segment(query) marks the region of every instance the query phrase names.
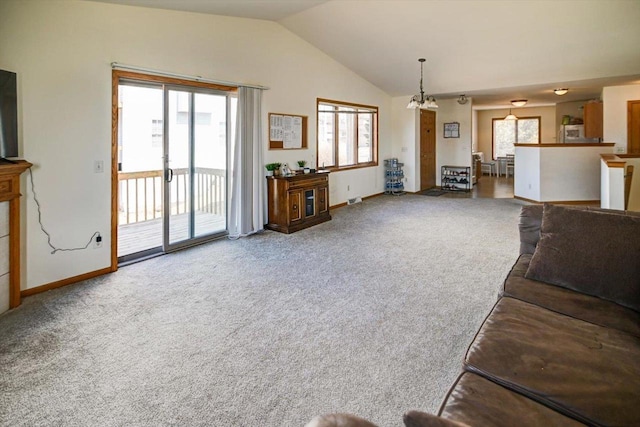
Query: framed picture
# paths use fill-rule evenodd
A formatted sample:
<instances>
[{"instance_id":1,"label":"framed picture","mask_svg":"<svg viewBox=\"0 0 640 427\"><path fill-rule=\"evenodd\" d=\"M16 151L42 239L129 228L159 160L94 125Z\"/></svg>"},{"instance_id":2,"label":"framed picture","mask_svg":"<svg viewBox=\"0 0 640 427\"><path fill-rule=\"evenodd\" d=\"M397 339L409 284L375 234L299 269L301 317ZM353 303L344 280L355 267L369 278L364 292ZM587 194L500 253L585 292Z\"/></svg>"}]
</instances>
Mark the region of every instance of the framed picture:
<instances>
[{"instance_id":1,"label":"framed picture","mask_svg":"<svg viewBox=\"0 0 640 427\"><path fill-rule=\"evenodd\" d=\"M457 122L454 122L450 123L444 123L444 138L458 138L460 137L459 128L460 124Z\"/></svg>"}]
</instances>

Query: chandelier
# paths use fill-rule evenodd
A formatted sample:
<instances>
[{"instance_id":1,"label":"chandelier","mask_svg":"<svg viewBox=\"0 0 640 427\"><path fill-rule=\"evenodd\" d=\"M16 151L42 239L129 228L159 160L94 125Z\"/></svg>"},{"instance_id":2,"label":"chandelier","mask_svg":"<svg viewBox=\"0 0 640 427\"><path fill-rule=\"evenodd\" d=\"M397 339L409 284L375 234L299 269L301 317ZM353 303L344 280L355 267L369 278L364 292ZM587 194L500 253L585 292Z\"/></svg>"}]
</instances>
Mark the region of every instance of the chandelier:
<instances>
[{"instance_id":1,"label":"chandelier","mask_svg":"<svg viewBox=\"0 0 640 427\"><path fill-rule=\"evenodd\" d=\"M423 63L426 61L425 58L419 58L418 60L420 63L421 72L420 85L420 89L419 94L413 96L407 106L408 109L412 109L419 108L423 109L432 108L438 108L435 98L432 96L425 96L425 93L423 89Z\"/></svg>"}]
</instances>

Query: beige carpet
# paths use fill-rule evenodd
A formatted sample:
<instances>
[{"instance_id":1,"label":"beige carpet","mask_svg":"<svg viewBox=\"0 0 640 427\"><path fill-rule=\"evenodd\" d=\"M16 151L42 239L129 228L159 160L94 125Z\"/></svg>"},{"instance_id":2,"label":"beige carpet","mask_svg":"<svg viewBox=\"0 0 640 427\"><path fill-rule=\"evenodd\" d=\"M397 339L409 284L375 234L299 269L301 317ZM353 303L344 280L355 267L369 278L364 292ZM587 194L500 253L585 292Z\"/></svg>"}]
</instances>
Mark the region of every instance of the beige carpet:
<instances>
[{"instance_id":1,"label":"beige carpet","mask_svg":"<svg viewBox=\"0 0 640 427\"><path fill-rule=\"evenodd\" d=\"M400 197L383 196L332 211L333 221L290 235L271 232L236 241L223 240L125 267L113 274L29 298L19 308L0 316L0 424L8 426L34 425L111 426L201 425L216 426L302 426L316 414L337 411L357 414L384 426L400 426L402 413L410 409L435 411L460 370L463 354L495 300L502 281L516 259L518 248L517 220L521 203L511 199L453 199L407 195Z\"/></svg>"}]
</instances>

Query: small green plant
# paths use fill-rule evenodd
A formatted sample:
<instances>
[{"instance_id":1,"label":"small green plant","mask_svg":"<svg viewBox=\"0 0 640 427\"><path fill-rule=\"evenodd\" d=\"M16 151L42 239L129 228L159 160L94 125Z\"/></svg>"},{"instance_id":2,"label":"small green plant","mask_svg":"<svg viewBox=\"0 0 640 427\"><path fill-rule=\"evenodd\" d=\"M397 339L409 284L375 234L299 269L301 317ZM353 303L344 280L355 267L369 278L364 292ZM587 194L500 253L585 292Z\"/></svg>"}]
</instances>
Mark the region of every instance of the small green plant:
<instances>
[{"instance_id":1,"label":"small green plant","mask_svg":"<svg viewBox=\"0 0 640 427\"><path fill-rule=\"evenodd\" d=\"M305 160L300 160L298 161L297 162L297 163L300 168L304 168L307 163Z\"/></svg>"},{"instance_id":2,"label":"small green plant","mask_svg":"<svg viewBox=\"0 0 640 427\"><path fill-rule=\"evenodd\" d=\"M269 171L274 171L280 168L281 167L281 163L269 163L265 165L265 168Z\"/></svg>"}]
</instances>

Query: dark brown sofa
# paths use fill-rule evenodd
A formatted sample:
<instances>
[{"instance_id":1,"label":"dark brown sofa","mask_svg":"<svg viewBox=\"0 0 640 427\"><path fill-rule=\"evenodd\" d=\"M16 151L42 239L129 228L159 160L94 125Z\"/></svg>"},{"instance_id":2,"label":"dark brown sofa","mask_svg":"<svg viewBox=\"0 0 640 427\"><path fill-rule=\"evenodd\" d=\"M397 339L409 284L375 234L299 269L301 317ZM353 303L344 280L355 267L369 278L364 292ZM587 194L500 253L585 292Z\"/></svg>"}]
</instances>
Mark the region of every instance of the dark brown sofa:
<instances>
[{"instance_id":1,"label":"dark brown sofa","mask_svg":"<svg viewBox=\"0 0 640 427\"><path fill-rule=\"evenodd\" d=\"M448 426L636 426L640 425L640 215L594 209L533 205L522 207L520 220L521 254L503 284L498 301L484 322L467 351L463 365L463 371L444 399L437 416L415 411L405 413L404 422L407 427ZM360 426L355 418L344 424L316 424L315 427L342 426Z\"/></svg>"}]
</instances>

